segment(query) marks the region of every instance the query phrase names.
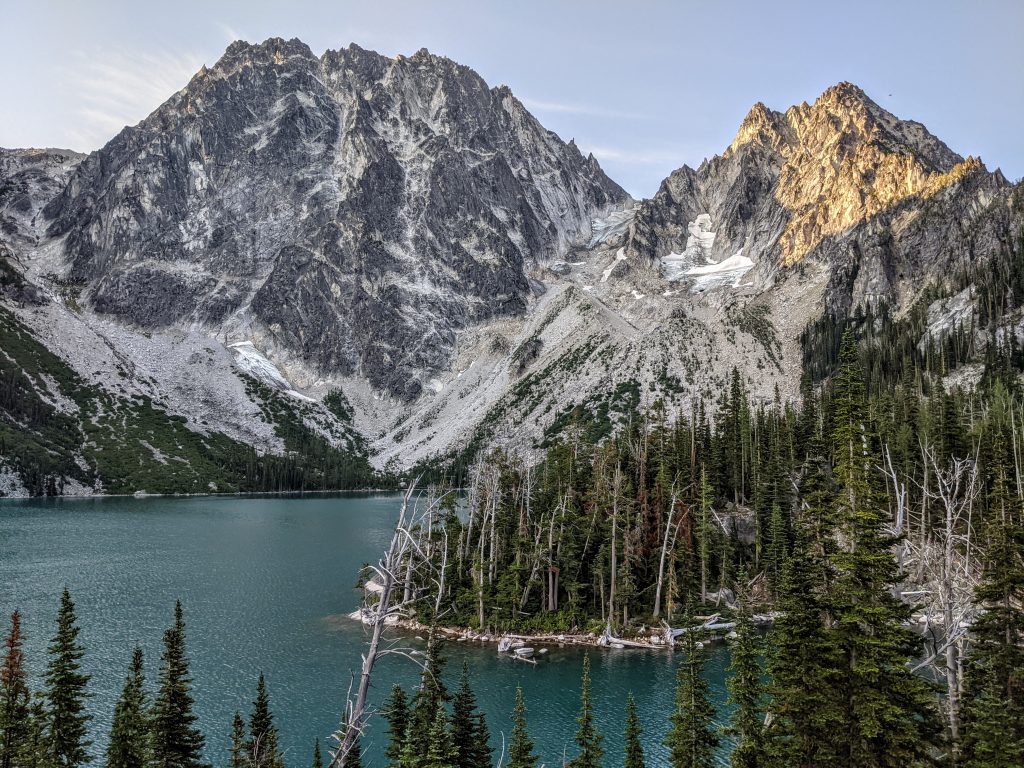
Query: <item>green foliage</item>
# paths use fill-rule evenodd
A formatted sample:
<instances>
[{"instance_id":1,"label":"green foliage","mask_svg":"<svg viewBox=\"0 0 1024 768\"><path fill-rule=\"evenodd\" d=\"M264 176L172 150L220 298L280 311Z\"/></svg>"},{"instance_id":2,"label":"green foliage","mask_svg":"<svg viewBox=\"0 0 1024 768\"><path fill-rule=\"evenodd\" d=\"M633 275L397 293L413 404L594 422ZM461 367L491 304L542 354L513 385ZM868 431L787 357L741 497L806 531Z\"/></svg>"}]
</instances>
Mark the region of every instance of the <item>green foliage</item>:
<instances>
[{"instance_id":1,"label":"green foliage","mask_svg":"<svg viewBox=\"0 0 1024 768\"><path fill-rule=\"evenodd\" d=\"M730 703L735 706L727 732L737 740L730 757L732 768L759 768L765 761L763 725L764 721L762 671L760 660L762 648L751 618L746 596L742 596L737 618L736 637L730 646L731 659L727 683Z\"/></svg>"},{"instance_id":2,"label":"green foliage","mask_svg":"<svg viewBox=\"0 0 1024 768\"><path fill-rule=\"evenodd\" d=\"M645 768L645 761L643 748L640 739L642 732L634 697L630 691L627 697L625 712L624 747L624 768Z\"/></svg>"},{"instance_id":3,"label":"green foliage","mask_svg":"<svg viewBox=\"0 0 1024 768\"><path fill-rule=\"evenodd\" d=\"M151 729L148 698L144 686L143 652L137 645L133 651L130 670L120 697L116 705L106 755L107 768L148 768L152 760Z\"/></svg>"},{"instance_id":4,"label":"green foliage","mask_svg":"<svg viewBox=\"0 0 1024 768\"><path fill-rule=\"evenodd\" d=\"M579 715L577 719L578 727L575 738L579 753L569 763L569 768L600 768L601 762L604 752L602 745L603 737L597 730L594 722L591 699L591 687L589 653L584 656L581 684L581 698Z\"/></svg>"},{"instance_id":5,"label":"green foliage","mask_svg":"<svg viewBox=\"0 0 1024 768\"><path fill-rule=\"evenodd\" d=\"M674 768L712 768L715 764L715 754L719 741L714 722L716 708L710 703L708 684L703 676L704 658L694 631L683 634L684 661L678 666L675 706L670 717L671 727L664 744L670 749L670 765Z\"/></svg>"},{"instance_id":6,"label":"green foliage","mask_svg":"<svg viewBox=\"0 0 1024 768\"><path fill-rule=\"evenodd\" d=\"M426 768L424 761L431 748L431 732L437 726L439 710L443 710L449 696L443 680L443 673L446 661L443 651L443 641L439 633L432 631L429 636L426 657L421 675L420 684L413 698L403 751L402 763L403 767L414 766L421 768ZM447 728L447 714L444 726Z\"/></svg>"},{"instance_id":7,"label":"green foliage","mask_svg":"<svg viewBox=\"0 0 1024 768\"><path fill-rule=\"evenodd\" d=\"M230 757L230 768L246 768L249 762L246 746L247 737L245 721L237 710L234 714L232 723ZM317 739L316 750L316 754L319 755L319 742Z\"/></svg>"},{"instance_id":8,"label":"green foliage","mask_svg":"<svg viewBox=\"0 0 1024 768\"><path fill-rule=\"evenodd\" d=\"M400 764L410 720L410 715L407 697L403 688L397 682L392 688L389 696L383 707L382 713L388 724L388 732L389 740L385 755L391 768L397 768Z\"/></svg>"},{"instance_id":9,"label":"green foliage","mask_svg":"<svg viewBox=\"0 0 1024 768\"><path fill-rule=\"evenodd\" d=\"M966 666L966 683L967 691L963 743L964 765L968 768L1007 768L1024 764L1024 522L1019 497L1009 494L1004 467L996 475L992 499L1000 515L992 522L982 580L977 589L976 597L983 610L972 626L972 643Z\"/></svg>"},{"instance_id":10,"label":"green foliage","mask_svg":"<svg viewBox=\"0 0 1024 768\"><path fill-rule=\"evenodd\" d=\"M88 749L91 744L87 737L87 725L91 717L84 709L89 695L87 687L90 677L81 671L81 661L84 651L78 640L79 629L72 600L66 587L62 593L57 619L57 631L48 648L49 660L45 681L47 706L47 730L50 742L50 758L55 768L72 768L91 761Z\"/></svg>"},{"instance_id":11,"label":"green foliage","mask_svg":"<svg viewBox=\"0 0 1024 768\"><path fill-rule=\"evenodd\" d=\"M493 751L489 745L489 735L485 715L478 710L475 695L470 685L468 663L464 661L459 686L452 699L452 739L455 757L454 762L455 768L477 768L490 765Z\"/></svg>"},{"instance_id":12,"label":"green foliage","mask_svg":"<svg viewBox=\"0 0 1024 768\"><path fill-rule=\"evenodd\" d=\"M62 492L65 478L89 487L99 484L106 493L190 493L363 488L394 484L392 479L378 477L367 461L363 443L350 441L346 449L336 449L303 422L300 406L252 380L247 381L251 396L262 404L265 415L285 442L286 455L259 455L254 449L217 432L201 433L190 428L184 418L166 412L161 405L142 395L134 398L117 397L102 387L89 383L32 337L28 329L6 310L0 309L0 454L16 468L31 495L52 495ZM65 413L54 405L55 398L64 398L73 410Z\"/></svg>"},{"instance_id":13,"label":"green foliage","mask_svg":"<svg viewBox=\"0 0 1024 768\"><path fill-rule=\"evenodd\" d=\"M529 735L526 720L527 711L524 700L521 687L516 687L515 702L513 714L513 725L509 747L509 757L508 768L536 768L537 759L533 752L534 745Z\"/></svg>"},{"instance_id":14,"label":"green foliage","mask_svg":"<svg viewBox=\"0 0 1024 768\"><path fill-rule=\"evenodd\" d=\"M284 762L279 746L278 732L273 720L273 716L270 710L269 698L264 675L260 672L258 679L253 708L249 723L249 737L244 746L247 758L252 768L283 768Z\"/></svg>"},{"instance_id":15,"label":"green foliage","mask_svg":"<svg viewBox=\"0 0 1024 768\"><path fill-rule=\"evenodd\" d=\"M433 721L427 735L428 747L425 760L423 764L424 768L454 768L458 757L452 739L447 712L445 707L441 706L436 709Z\"/></svg>"},{"instance_id":16,"label":"green foliage","mask_svg":"<svg viewBox=\"0 0 1024 768\"><path fill-rule=\"evenodd\" d=\"M158 690L153 707L153 744L154 766L158 768L206 768L202 755L205 739L195 725L196 717L193 711L194 702L191 690L192 684L185 648L185 630L181 602L176 601L174 625L165 631Z\"/></svg>"}]
</instances>

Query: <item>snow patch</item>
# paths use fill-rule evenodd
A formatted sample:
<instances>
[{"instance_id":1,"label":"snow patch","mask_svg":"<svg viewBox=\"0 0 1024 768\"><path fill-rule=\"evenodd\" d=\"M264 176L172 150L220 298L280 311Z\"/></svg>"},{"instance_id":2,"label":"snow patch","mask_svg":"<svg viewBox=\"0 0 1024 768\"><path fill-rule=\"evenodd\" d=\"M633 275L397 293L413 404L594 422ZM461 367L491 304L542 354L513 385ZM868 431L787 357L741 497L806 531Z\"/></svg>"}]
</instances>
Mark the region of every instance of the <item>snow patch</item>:
<instances>
[{"instance_id":1,"label":"snow patch","mask_svg":"<svg viewBox=\"0 0 1024 768\"><path fill-rule=\"evenodd\" d=\"M680 253L672 252L661 258L663 276L670 281L675 281L680 279L685 275L687 268L706 263L710 252L714 244L716 233L711 231L712 221L709 214L703 213L687 224L688 237L684 250Z\"/></svg>"},{"instance_id":2,"label":"snow patch","mask_svg":"<svg viewBox=\"0 0 1024 768\"><path fill-rule=\"evenodd\" d=\"M228 347L235 355L235 364L238 369L262 382L295 398L309 402L315 401L295 390L290 383L275 365L259 351L251 341L232 343Z\"/></svg>"},{"instance_id":3,"label":"snow patch","mask_svg":"<svg viewBox=\"0 0 1024 768\"><path fill-rule=\"evenodd\" d=\"M725 285L738 286L744 275L754 266L751 259L742 254L742 248L739 252L721 262L692 267L686 270L683 274L689 278L695 278L691 287L691 292L702 292L711 288Z\"/></svg>"},{"instance_id":4,"label":"snow patch","mask_svg":"<svg viewBox=\"0 0 1024 768\"><path fill-rule=\"evenodd\" d=\"M600 282L602 283L606 283L610 277L614 269L622 262L626 259L625 252L625 248L623 246L617 250L614 261L612 262L610 266L603 271Z\"/></svg>"},{"instance_id":5,"label":"snow patch","mask_svg":"<svg viewBox=\"0 0 1024 768\"><path fill-rule=\"evenodd\" d=\"M593 218L591 225L592 236L587 248L592 249L620 235L625 234L639 209L639 204L635 204L631 207L607 212Z\"/></svg>"},{"instance_id":6,"label":"snow patch","mask_svg":"<svg viewBox=\"0 0 1024 768\"><path fill-rule=\"evenodd\" d=\"M931 303L927 310L927 327L919 344L923 349L930 337L937 341L960 325L967 331L971 325L974 312L974 297L973 286L969 286L959 293L946 299L941 299Z\"/></svg>"}]
</instances>

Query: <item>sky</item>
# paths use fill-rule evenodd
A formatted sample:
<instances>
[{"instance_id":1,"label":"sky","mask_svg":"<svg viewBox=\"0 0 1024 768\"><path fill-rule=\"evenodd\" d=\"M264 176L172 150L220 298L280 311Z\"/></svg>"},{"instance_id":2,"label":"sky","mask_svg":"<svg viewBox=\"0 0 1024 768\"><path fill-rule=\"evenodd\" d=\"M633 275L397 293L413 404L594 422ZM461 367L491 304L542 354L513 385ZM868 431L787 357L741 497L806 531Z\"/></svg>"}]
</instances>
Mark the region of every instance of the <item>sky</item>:
<instances>
[{"instance_id":1,"label":"sky","mask_svg":"<svg viewBox=\"0 0 1024 768\"><path fill-rule=\"evenodd\" d=\"M423 47L476 69L491 86L506 84L548 128L596 155L607 173L635 197L651 197L664 177L683 164L694 166L725 149L749 108L759 100L776 110L814 99L829 86L845 79L862 87L877 103L900 117L918 120L961 155L976 155L1014 181L1024 175L1024 6L1020 0L862 0L852 3L749 0L590 1L386 0L274 0L0 0L0 147L48 146L90 151L100 147L125 125L137 123L185 83L202 64L212 65L234 38L257 42L273 36L302 38L317 54L353 43L388 55L411 54Z\"/></svg>"}]
</instances>

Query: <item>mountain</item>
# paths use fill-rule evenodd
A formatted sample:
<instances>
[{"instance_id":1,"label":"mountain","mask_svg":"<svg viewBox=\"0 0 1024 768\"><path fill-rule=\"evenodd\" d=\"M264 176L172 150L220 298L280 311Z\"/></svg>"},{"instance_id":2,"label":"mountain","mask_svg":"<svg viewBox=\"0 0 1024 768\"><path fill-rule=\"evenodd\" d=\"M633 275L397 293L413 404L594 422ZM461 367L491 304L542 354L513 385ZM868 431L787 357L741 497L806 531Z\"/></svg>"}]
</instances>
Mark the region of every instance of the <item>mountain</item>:
<instances>
[{"instance_id":1,"label":"mountain","mask_svg":"<svg viewBox=\"0 0 1024 768\"><path fill-rule=\"evenodd\" d=\"M424 51L390 59L354 46L317 57L301 41L273 39L256 46L238 42L139 125L128 128L78 166L64 192L48 206L49 237L64 237L69 279L87 284L85 300L96 312L151 329L190 324L213 329L228 339L255 339L263 349L302 365L308 376L359 375L373 387L405 401L417 398L428 380L449 366L458 332L488 317L523 314L534 290L527 271L560 255L571 241L588 236L592 213L625 200L626 194L603 173L596 161L543 128L504 87L491 89L473 70Z\"/></svg>"},{"instance_id":2,"label":"mountain","mask_svg":"<svg viewBox=\"0 0 1024 768\"><path fill-rule=\"evenodd\" d=\"M976 158L961 158L918 123L899 120L847 82L783 113L756 104L722 155L672 172L652 199L635 202L603 174L597 162L543 128L504 87L490 88L470 69L424 51L392 60L354 46L315 57L301 42L272 39L257 46L239 42L147 118L86 158L53 151L5 151L0 169L0 337L0 426L0 492L308 488L385 482L369 468L403 470L425 461L460 465L485 446L504 446L536 454L568 430L599 438L653 405L656 413L715 407L723 390L741 385L755 401L799 400L802 376L828 376L842 328L855 323L864 339L898 325L912 349L951 332L976 336L953 383L970 387L992 338L1024 338L1023 310L997 296L1024 221L1024 193ZM143 468L119 475L106 457L132 450Z\"/></svg>"},{"instance_id":3,"label":"mountain","mask_svg":"<svg viewBox=\"0 0 1024 768\"><path fill-rule=\"evenodd\" d=\"M630 229L627 253L640 265L676 271L731 257L751 259L757 284L766 287L789 276L793 267L809 261L827 266L831 274L824 301L833 312L846 313L852 306L884 300L898 304L912 298L925 280L991 253L1005 237L1009 227L1008 183L999 171L990 173L978 158L961 158L919 123L900 120L874 103L861 89L847 82L828 89L810 106L805 103L777 113L759 103L752 108L726 152L693 169L685 166L669 175L653 199L643 202ZM703 233L693 235L699 218Z\"/></svg>"}]
</instances>

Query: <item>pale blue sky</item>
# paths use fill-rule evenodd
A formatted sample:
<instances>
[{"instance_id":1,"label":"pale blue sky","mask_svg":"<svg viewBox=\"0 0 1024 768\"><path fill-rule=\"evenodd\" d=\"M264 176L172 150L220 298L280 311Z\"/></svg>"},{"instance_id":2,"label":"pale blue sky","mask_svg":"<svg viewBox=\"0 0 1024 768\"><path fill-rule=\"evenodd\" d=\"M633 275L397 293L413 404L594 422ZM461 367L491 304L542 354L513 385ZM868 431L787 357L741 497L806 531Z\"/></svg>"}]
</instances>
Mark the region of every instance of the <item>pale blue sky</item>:
<instances>
[{"instance_id":1,"label":"pale blue sky","mask_svg":"<svg viewBox=\"0 0 1024 768\"><path fill-rule=\"evenodd\" d=\"M186 81L202 63L212 64L236 36L254 43L271 36L300 37L317 53L353 42L392 56L425 47L475 68L491 85L508 84L547 127L596 154L609 174L635 196L650 196L670 170L723 151L749 107L758 100L776 109L813 99L830 84L849 79L897 116L919 120L960 154L976 154L1014 180L1024 172L1024 1L860 0L853 2L720 1L680 2L550 0L543 2L332 0L323 2L236 0L0 0L0 104L0 146L58 146L87 151L101 146L124 125L137 122Z\"/></svg>"}]
</instances>

